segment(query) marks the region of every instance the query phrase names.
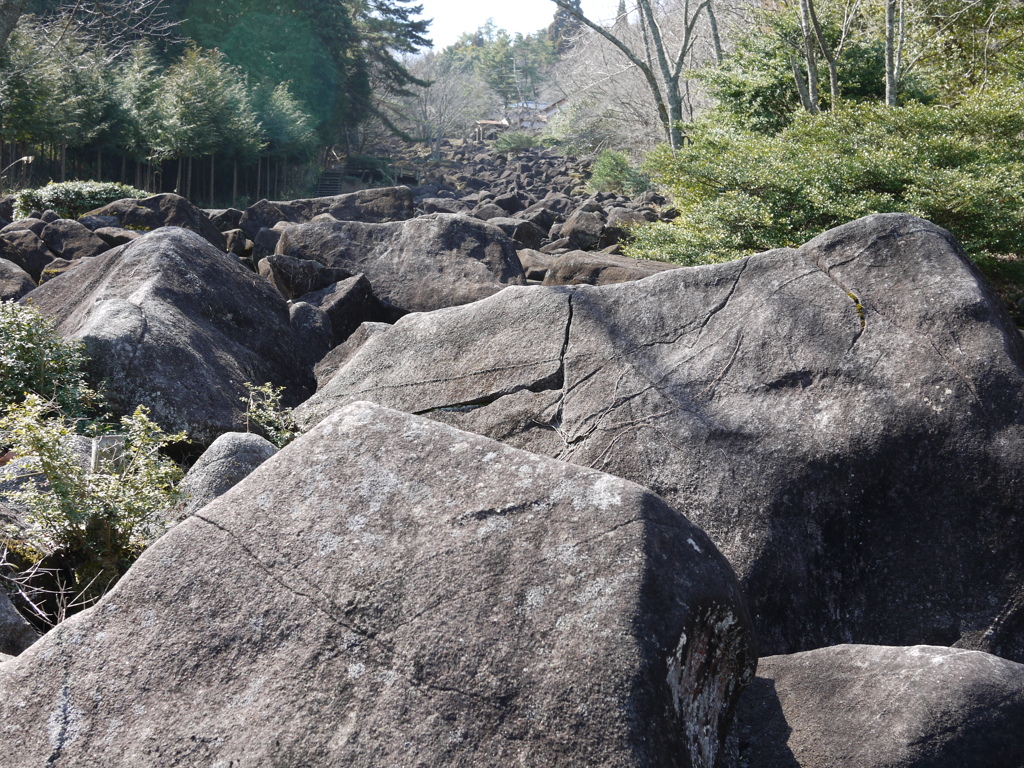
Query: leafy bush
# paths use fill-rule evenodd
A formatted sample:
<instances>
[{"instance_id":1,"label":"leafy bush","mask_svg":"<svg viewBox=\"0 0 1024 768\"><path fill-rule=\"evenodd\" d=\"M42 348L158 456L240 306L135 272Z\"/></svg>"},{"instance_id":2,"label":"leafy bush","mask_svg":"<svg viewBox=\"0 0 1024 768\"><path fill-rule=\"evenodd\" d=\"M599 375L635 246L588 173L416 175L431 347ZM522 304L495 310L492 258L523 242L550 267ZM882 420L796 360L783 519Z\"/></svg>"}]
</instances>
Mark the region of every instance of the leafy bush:
<instances>
[{"instance_id":1,"label":"leafy bush","mask_svg":"<svg viewBox=\"0 0 1024 768\"><path fill-rule=\"evenodd\" d=\"M98 395L86 385L81 367L87 362L79 343L60 338L52 323L32 307L0 302L0 433L21 460L16 465L22 488L5 494L5 500L24 507L24 527L0 533L0 565L5 566L0 580L17 585L20 603L37 622L56 623L73 606L81 609L93 601L126 570L143 548L163 530L161 513L172 504L180 467L159 452L166 445L186 439L184 434L165 435L143 407L113 425L87 416L98 407ZM117 448L94 465L82 456L83 435L101 435L117 428L124 437L109 437Z\"/></svg>"},{"instance_id":2,"label":"leafy bush","mask_svg":"<svg viewBox=\"0 0 1024 768\"><path fill-rule=\"evenodd\" d=\"M0 302L0 408L22 401L27 393L34 393L57 404L69 414L78 415L96 399L96 395L85 383L82 367L86 359L80 342L64 339L57 334L52 321L43 317L32 305L22 305L12 302Z\"/></svg>"},{"instance_id":3,"label":"leafy bush","mask_svg":"<svg viewBox=\"0 0 1024 768\"><path fill-rule=\"evenodd\" d=\"M600 192L612 192L633 195L642 194L649 186L648 179L637 169L632 166L628 158L624 153L612 150L604 150L597 157L591 167L591 174L590 185L593 190Z\"/></svg>"},{"instance_id":4,"label":"leafy bush","mask_svg":"<svg viewBox=\"0 0 1024 768\"><path fill-rule=\"evenodd\" d=\"M775 137L709 121L691 126L692 144L674 153L663 147L650 155L645 167L657 183L669 191L681 213L670 231L658 235L671 245L653 243L639 236L630 255L657 258L662 252L683 263L709 258L734 258L775 247L798 246L824 230L874 212L904 212L922 216L950 230L982 267L991 255L1024 254L1024 148L1018 138L1024 131L1024 91L1019 89L977 97L957 107L854 105L816 116L802 115Z\"/></svg>"},{"instance_id":5,"label":"leafy bush","mask_svg":"<svg viewBox=\"0 0 1024 768\"><path fill-rule=\"evenodd\" d=\"M624 255L634 258L667 261L688 266L696 266L729 261L736 258L736 238L723 227L719 228L717 239L709 233L694 227L680 226L676 223L655 222L630 228L628 241L623 248Z\"/></svg>"},{"instance_id":6,"label":"leafy bush","mask_svg":"<svg viewBox=\"0 0 1024 768\"><path fill-rule=\"evenodd\" d=\"M22 402L11 406L0 422L21 461L19 477L35 480L6 495L11 502L25 507L24 525L4 543L30 567L42 563L51 566L41 570L61 577L48 589L32 584L37 592L61 595L60 604L76 603L83 606L95 601L123 574L144 548L162 533L167 524L160 514L176 501L175 485L181 476L181 468L158 451L167 444L186 439L184 434L167 435L149 418L147 409L140 405L132 415L120 419L122 435L113 438L116 447L93 468L79 453L81 422L67 418L55 405L31 394ZM34 604L34 615L53 615L58 612Z\"/></svg>"},{"instance_id":7,"label":"leafy bush","mask_svg":"<svg viewBox=\"0 0 1024 768\"><path fill-rule=\"evenodd\" d=\"M75 219L90 211L121 199L148 197L148 193L125 184L106 182L94 182L72 181L73 182L51 183L43 188L24 190L16 194L15 211L16 218L24 218L31 211L52 210L63 218Z\"/></svg>"},{"instance_id":8,"label":"leafy bush","mask_svg":"<svg viewBox=\"0 0 1024 768\"><path fill-rule=\"evenodd\" d=\"M11 406L0 422L0 427L7 432L17 454L25 458L23 471L46 481L42 488L31 485L9 496L27 508L29 527L21 537L40 557L56 550L86 554L106 564L112 556L121 559L137 556L163 529L157 514L174 502L174 485L181 476L181 468L158 451L166 445L186 439L183 433L167 435L149 417L144 405L119 421L124 441L117 440L118 449L99 459L97 467L86 466L75 448L79 423L64 416L55 405L31 394L21 403Z\"/></svg>"},{"instance_id":9,"label":"leafy bush","mask_svg":"<svg viewBox=\"0 0 1024 768\"><path fill-rule=\"evenodd\" d=\"M519 131L510 131L501 134L494 142L493 147L495 151L501 154L516 154L533 148L537 146L538 140L533 136L527 133Z\"/></svg>"}]
</instances>

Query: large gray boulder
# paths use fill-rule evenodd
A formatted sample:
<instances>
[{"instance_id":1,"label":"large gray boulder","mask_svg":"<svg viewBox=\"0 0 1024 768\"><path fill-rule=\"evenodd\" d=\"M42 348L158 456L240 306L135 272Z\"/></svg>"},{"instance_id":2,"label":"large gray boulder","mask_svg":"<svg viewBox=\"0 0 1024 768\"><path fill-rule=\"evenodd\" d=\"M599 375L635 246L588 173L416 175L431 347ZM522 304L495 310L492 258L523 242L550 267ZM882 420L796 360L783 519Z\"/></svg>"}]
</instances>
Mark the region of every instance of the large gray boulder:
<instances>
[{"instance_id":1,"label":"large gray boulder","mask_svg":"<svg viewBox=\"0 0 1024 768\"><path fill-rule=\"evenodd\" d=\"M245 383L285 385L291 404L303 399L313 387L312 362L304 366L289 323L288 307L282 296L262 279L191 231L167 226L92 259L83 260L74 270L47 282L32 293L32 301L43 314L53 319L61 336L84 340L90 359L90 376L104 385L106 396L115 414L130 412L139 404L150 406L153 418L167 430L186 430L194 441L207 445L224 432L245 430L245 416L240 398L246 394Z\"/></svg>"},{"instance_id":2,"label":"large gray boulder","mask_svg":"<svg viewBox=\"0 0 1024 768\"><path fill-rule=\"evenodd\" d=\"M221 435L203 453L182 479L177 490L182 496L170 515L176 520L183 520L225 493L254 471L260 465L277 453L277 448L265 438L255 433L232 432Z\"/></svg>"},{"instance_id":3,"label":"large gray boulder","mask_svg":"<svg viewBox=\"0 0 1024 768\"><path fill-rule=\"evenodd\" d=\"M362 190L329 198L322 198L316 201L318 205L326 205L325 212L338 219L376 223L411 219L415 214L413 193L408 187L398 186ZM294 201L293 206L300 206L306 201ZM315 215L321 211L311 206L311 212Z\"/></svg>"},{"instance_id":4,"label":"large gray boulder","mask_svg":"<svg viewBox=\"0 0 1024 768\"><path fill-rule=\"evenodd\" d=\"M618 478L509 448L491 440L365 403L343 409L270 459L241 483L159 539L97 606L60 625L15 660L0 665L0 734L6 768L43 765L107 768L175 765L300 766L651 766L712 768L733 703L755 667L747 621L730 568L703 533L652 493Z\"/></svg>"},{"instance_id":5,"label":"large gray boulder","mask_svg":"<svg viewBox=\"0 0 1024 768\"><path fill-rule=\"evenodd\" d=\"M238 226L248 238L254 240L261 229L273 229L280 221L289 222L294 221L282 209L280 205L271 202L265 199L261 199L247 208L240 218Z\"/></svg>"},{"instance_id":6,"label":"large gray boulder","mask_svg":"<svg viewBox=\"0 0 1024 768\"><path fill-rule=\"evenodd\" d=\"M98 209L88 212L86 216L109 216L118 219L121 227L136 231L149 232L162 227L178 227L190 230L199 234L221 251L226 251L226 239L203 210L198 208L181 196L171 193L163 193L142 199L125 199L111 203Z\"/></svg>"},{"instance_id":7,"label":"large gray boulder","mask_svg":"<svg viewBox=\"0 0 1024 768\"><path fill-rule=\"evenodd\" d=\"M514 288L468 307L403 319L390 330L371 339L299 410L303 423L313 423L333 408L360 398L419 413L534 451L598 468L653 488L701 526L734 565L749 597L766 653L786 653L850 641L884 644L955 644L1024 661L1024 344L997 297L944 230L911 216L879 214L830 231L798 250L778 250L729 264L667 271L639 281L600 287Z\"/></svg>"},{"instance_id":8,"label":"large gray boulder","mask_svg":"<svg viewBox=\"0 0 1024 768\"><path fill-rule=\"evenodd\" d=\"M1024 666L980 652L929 646L901 647L842 645L793 655L761 658L756 679L742 694L735 721L736 755L732 765L764 768L1014 768L1024 763Z\"/></svg>"},{"instance_id":9,"label":"large gray boulder","mask_svg":"<svg viewBox=\"0 0 1024 768\"><path fill-rule=\"evenodd\" d=\"M328 267L366 276L377 297L398 312L423 312L472 302L492 295L508 285L520 285L526 282L513 246L500 229L461 215L434 214L403 222L378 223L344 222L322 215L308 223L293 226L284 231L277 246L277 252L294 258L315 260Z\"/></svg>"},{"instance_id":10,"label":"large gray boulder","mask_svg":"<svg viewBox=\"0 0 1024 768\"><path fill-rule=\"evenodd\" d=\"M331 327L331 338L330 347L334 347L344 342L364 323L386 322L391 315L373 293L372 288L363 275L356 275L314 292L304 295L300 300L318 308L326 315Z\"/></svg>"},{"instance_id":11,"label":"large gray boulder","mask_svg":"<svg viewBox=\"0 0 1024 768\"><path fill-rule=\"evenodd\" d=\"M29 274L16 264L0 257L0 301L15 300L20 298L35 288L36 284L32 279Z\"/></svg>"},{"instance_id":12,"label":"large gray boulder","mask_svg":"<svg viewBox=\"0 0 1024 768\"><path fill-rule=\"evenodd\" d=\"M16 656L32 645L39 638L39 634L16 610L5 592L0 589L0 654Z\"/></svg>"},{"instance_id":13,"label":"large gray boulder","mask_svg":"<svg viewBox=\"0 0 1024 768\"><path fill-rule=\"evenodd\" d=\"M320 290L352 276L348 271L328 268L316 261L305 259L297 259L278 254L273 254L260 260L257 266L259 274L266 279L288 300L294 300L306 294Z\"/></svg>"},{"instance_id":14,"label":"large gray boulder","mask_svg":"<svg viewBox=\"0 0 1024 768\"><path fill-rule=\"evenodd\" d=\"M593 250L601 245L605 226L605 218L601 212L580 209L573 213L562 226L560 233L560 237L568 239L570 248L582 250Z\"/></svg>"},{"instance_id":15,"label":"large gray boulder","mask_svg":"<svg viewBox=\"0 0 1024 768\"><path fill-rule=\"evenodd\" d=\"M341 195L288 201L276 201L260 200L251 206L241 215L238 225L251 239L255 238L261 228L271 229L280 222L307 223L317 216L325 214L339 220L375 223L407 220L415 216L413 192L406 186L367 189Z\"/></svg>"},{"instance_id":16,"label":"large gray boulder","mask_svg":"<svg viewBox=\"0 0 1024 768\"><path fill-rule=\"evenodd\" d=\"M347 340L330 350L314 367L314 374L319 386L327 381L371 338L375 335L388 331L392 326L382 322L364 322L349 336Z\"/></svg>"},{"instance_id":17,"label":"large gray boulder","mask_svg":"<svg viewBox=\"0 0 1024 768\"><path fill-rule=\"evenodd\" d=\"M64 259L70 261L80 258L92 257L110 249L110 245L85 226L77 221L68 219L58 219L47 224L40 236L50 249Z\"/></svg>"},{"instance_id":18,"label":"large gray boulder","mask_svg":"<svg viewBox=\"0 0 1024 768\"><path fill-rule=\"evenodd\" d=\"M0 258L11 262L28 274L34 281L38 282L45 267L57 257L34 232L28 229L6 229L0 233Z\"/></svg>"}]
</instances>

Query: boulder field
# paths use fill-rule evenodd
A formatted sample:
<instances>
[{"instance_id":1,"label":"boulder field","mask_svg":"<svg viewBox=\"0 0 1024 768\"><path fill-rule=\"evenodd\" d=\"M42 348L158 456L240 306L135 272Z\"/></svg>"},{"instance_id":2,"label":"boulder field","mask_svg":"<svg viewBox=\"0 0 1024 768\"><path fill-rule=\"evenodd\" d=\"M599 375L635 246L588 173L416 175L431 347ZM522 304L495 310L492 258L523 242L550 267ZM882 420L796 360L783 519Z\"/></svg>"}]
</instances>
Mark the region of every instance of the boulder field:
<instances>
[{"instance_id":1,"label":"boulder field","mask_svg":"<svg viewBox=\"0 0 1024 768\"><path fill-rule=\"evenodd\" d=\"M114 204L71 223L48 212L0 228L0 287L6 298L33 302L66 337L83 339L115 413L144 403L167 429L186 429L204 453L181 484L187 495L167 516L181 521L151 547L101 602L38 638L5 601L1 602L0 763L5 766L664 766L668 768L919 768L1024 766L1024 341L994 293L948 232L918 218L874 215L827 232L802 246L697 269L630 260L615 251L629 224L672 217L661 199L579 194L583 165L537 153L499 164L492 153L463 158L470 173L436 177L416 189L393 188L311 200L258 202L246 210L203 211L172 195ZM281 385L303 433L281 451L245 430L245 383Z\"/></svg>"}]
</instances>

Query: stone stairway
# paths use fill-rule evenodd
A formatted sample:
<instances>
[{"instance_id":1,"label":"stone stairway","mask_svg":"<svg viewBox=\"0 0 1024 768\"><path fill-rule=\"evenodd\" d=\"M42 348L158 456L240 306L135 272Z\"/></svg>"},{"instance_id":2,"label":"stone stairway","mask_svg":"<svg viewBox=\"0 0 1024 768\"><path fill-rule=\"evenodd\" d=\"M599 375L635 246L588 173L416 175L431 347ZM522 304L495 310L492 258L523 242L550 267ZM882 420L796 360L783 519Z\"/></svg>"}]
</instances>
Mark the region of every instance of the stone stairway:
<instances>
[{"instance_id":1,"label":"stone stairway","mask_svg":"<svg viewBox=\"0 0 1024 768\"><path fill-rule=\"evenodd\" d=\"M320 197L335 196L342 193L344 177L344 170L328 169L322 173L315 190L315 196Z\"/></svg>"}]
</instances>

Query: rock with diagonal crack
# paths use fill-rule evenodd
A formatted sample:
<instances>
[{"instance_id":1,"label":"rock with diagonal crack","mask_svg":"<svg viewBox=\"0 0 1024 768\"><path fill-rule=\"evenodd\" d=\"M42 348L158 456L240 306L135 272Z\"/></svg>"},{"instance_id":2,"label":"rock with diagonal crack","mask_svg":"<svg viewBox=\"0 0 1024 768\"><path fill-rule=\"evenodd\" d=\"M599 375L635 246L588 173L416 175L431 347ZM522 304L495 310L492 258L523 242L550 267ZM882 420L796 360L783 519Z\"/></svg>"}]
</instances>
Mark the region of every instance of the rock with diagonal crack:
<instances>
[{"instance_id":1,"label":"rock with diagonal crack","mask_svg":"<svg viewBox=\"0 0 1024 768\"><path fill-rule=\"evenodd\" d=\"M259 467L241 483L159 539L98 605L58 626L17 659L0 664L0 733L7 768L42 765L108 768L178 765L291 766L663 766L667 768L714 768L733 703L756 664L748 622L731 569L702 532L648 490L605 474L518 450L424 419L361 402L340 410Z\"/></svg>"}]
</instances>

